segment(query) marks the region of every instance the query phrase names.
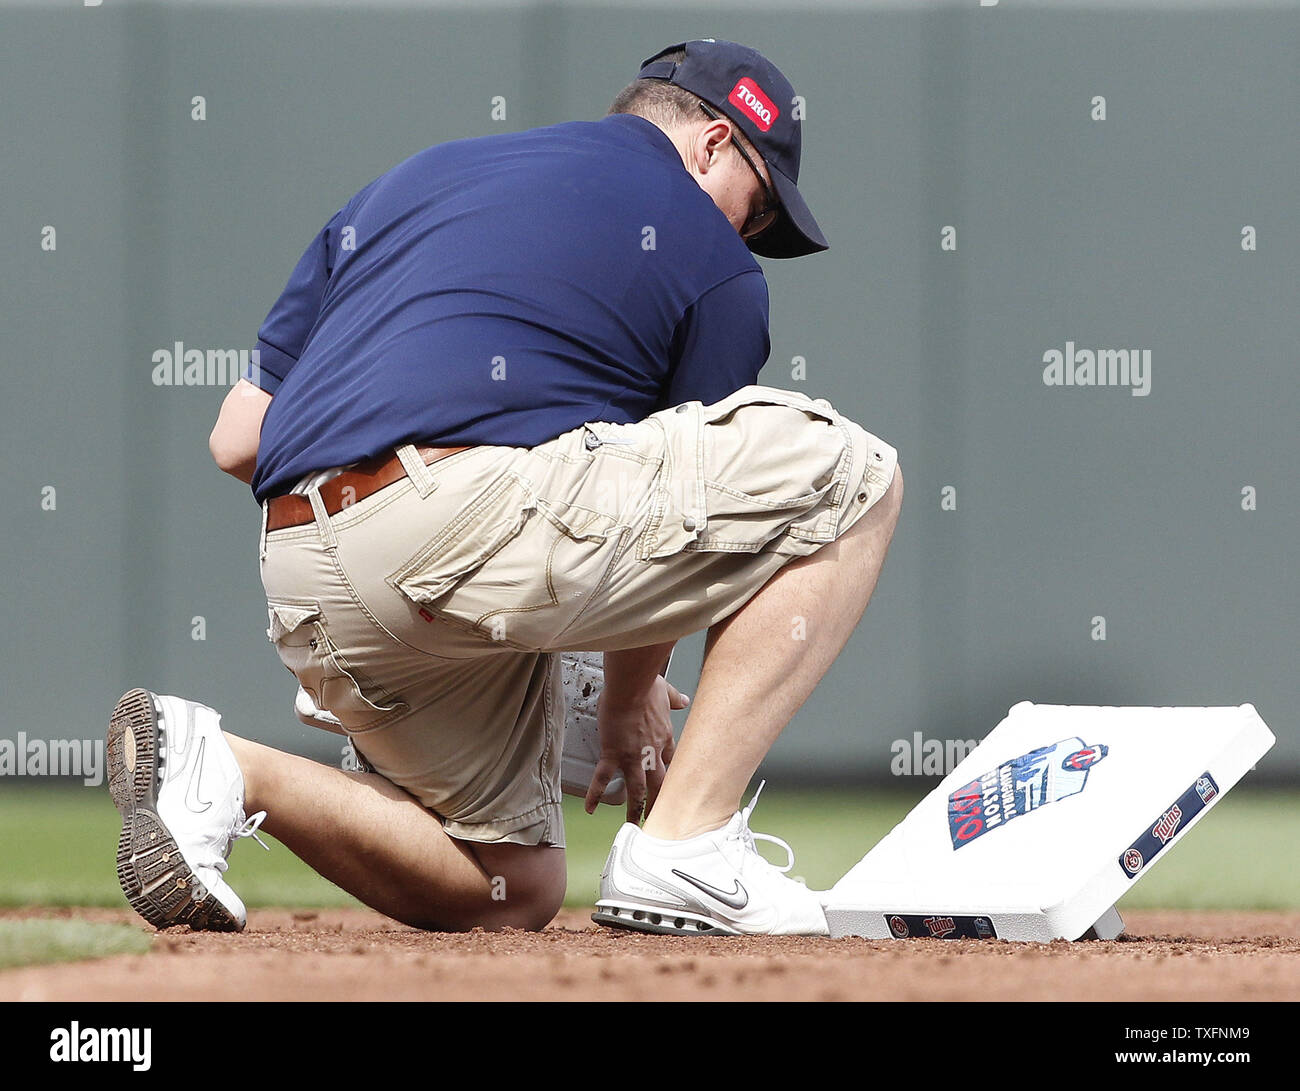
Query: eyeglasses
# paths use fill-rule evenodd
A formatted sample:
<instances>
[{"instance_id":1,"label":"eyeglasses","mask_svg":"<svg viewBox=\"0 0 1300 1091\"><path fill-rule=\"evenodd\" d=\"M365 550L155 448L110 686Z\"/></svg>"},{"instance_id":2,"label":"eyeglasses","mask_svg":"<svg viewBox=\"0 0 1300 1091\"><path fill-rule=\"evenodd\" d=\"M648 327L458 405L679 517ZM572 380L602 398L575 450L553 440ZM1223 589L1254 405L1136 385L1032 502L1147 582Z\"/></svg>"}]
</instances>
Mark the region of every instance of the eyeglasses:
<instances>
[{"instance_id":1,"label":"eyeglasses","mask_svg":"<svg viewBox=\"0 0 1300 1091\"><path fill-rule=\"evenodd\" d=\"M731 141L760 183L766 198L767 204L747 219L741 229L740 233L743 239L753 238L770 228L777 218L780 210L779 199L762 175L754 161L732 133ZM711 120L719 120L721 116L702 100L698 105Z\"/></svg>"}]
</instances>

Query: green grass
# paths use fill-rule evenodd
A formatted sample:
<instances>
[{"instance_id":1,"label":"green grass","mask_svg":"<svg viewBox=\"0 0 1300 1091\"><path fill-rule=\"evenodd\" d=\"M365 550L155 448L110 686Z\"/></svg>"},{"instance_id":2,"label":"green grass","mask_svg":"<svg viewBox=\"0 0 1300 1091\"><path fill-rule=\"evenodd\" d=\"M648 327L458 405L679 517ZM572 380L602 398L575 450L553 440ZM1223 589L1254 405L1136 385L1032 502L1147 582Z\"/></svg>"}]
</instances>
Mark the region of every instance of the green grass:
<instances>
[{"instance_id":1,"label":"green grass","mask_svg":"<svg viewBox=\"0 0 1300 1091\"><path fill-rule=\"evenodd\" d=\"M139 927L119 924L90 923L76 920L23 919L19 920L0 920L0 969L26 965L90 959L122 954L142 953L150 948L150 936Z\"/></svg>"},{"instance_id":2,"label":"green grass","mask_svg":"<svg viewBox=\"0 0 1300 1091\"><path fill-rule=\"evenodd\" d=\"M1300 869L1295 868L1294 840L1287 833L1300 809L1300 792L1238 790L1221 802L1119 904L1123 908L1300 909ZM0 798L0 905L126 906L114 873L114 854L120 823L105 789L5 785ZM794 872L816 888L830 886L905 815L924 789L919 783L912 788L820 791L766 788L752 824L760 832L770 831L788 841L797 853ZM241 841L233 852L230 879L249 906L283 905L320 907L357 905L351 897L318 876L270 837L271 853ZM621 809L602 807L594 817L583 814L579 800L565 798L569 854L569 905L588 905L594 900L599 873L622 816ZM769 858L783 863L781 850L759 843Z\"/></svg>"}]
</instances>

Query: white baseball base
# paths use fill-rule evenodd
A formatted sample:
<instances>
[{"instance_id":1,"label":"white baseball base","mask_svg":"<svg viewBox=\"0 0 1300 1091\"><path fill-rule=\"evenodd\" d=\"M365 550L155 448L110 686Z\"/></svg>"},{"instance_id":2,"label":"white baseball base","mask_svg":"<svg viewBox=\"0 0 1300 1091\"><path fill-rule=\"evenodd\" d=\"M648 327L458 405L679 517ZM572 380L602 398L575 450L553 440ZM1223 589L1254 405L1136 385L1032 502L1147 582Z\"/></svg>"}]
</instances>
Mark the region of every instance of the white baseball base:
<instances>
[{"instance_id":1,"label":"white baseball base","mask_svg":"<svg viewBox=\"0 0 1300 1091\"><path fill-rule=\"evenodd\" d=\"M1025 941L1117 937L1124 927L1114 903L1239 781L1272 746L1275 738L1253 707L1136 707L1041 705L1021 701L982 742L827 894L826 915L831 935L875 938L996 938Z\"/></svg>"}]
</instances>

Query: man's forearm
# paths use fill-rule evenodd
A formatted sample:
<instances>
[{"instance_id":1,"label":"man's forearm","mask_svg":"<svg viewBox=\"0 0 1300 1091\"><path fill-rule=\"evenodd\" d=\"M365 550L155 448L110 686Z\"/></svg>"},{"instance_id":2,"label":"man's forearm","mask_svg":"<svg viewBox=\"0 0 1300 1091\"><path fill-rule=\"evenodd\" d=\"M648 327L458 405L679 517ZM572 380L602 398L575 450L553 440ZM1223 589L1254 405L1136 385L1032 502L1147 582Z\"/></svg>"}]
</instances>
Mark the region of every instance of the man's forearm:
<instances>
[{"instance_id":1,"label":"man's forearm","mask_svg":"<svg viewBox=\"0 0 1300 1091\"><path fill-rule=\"evenodd\" d=\"M605 691L620 697L633 697L642 696L649 692L652 684L665 668L676 641L668 642L638 648L604 652Z\"/></svg>"}]
</instances>

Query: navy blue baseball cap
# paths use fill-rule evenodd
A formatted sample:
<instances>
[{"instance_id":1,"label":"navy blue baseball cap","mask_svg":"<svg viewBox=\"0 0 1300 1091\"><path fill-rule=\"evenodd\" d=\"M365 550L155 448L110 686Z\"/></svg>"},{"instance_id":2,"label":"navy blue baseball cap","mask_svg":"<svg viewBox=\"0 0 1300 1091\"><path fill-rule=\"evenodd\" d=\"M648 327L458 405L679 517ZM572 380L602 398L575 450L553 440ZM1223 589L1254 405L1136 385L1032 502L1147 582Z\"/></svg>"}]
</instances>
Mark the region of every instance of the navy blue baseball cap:
<instances>
[{"instance_id":1,"label":"navy blue baseball cap","mask_svg":"<svg viewBox=\"0 0 1300 1091\"><path fill-rule=\"evenodd\" d=\"M795 90L779 69L754 49L723 40L701 39L670 46L644 61L637 78L666 80L702 98L737 126L765 161L782 209L771 227L746 242L752 252L764 257L787 258L828 250L828 244L797 187L801 152L801 120L796 114ZM666 60L665 55L684 50L686 55L679 61Z\"/></svg>"}]
</instances>

